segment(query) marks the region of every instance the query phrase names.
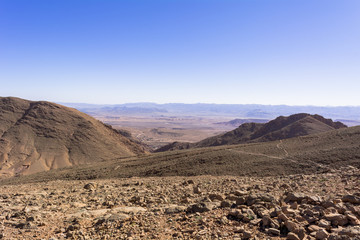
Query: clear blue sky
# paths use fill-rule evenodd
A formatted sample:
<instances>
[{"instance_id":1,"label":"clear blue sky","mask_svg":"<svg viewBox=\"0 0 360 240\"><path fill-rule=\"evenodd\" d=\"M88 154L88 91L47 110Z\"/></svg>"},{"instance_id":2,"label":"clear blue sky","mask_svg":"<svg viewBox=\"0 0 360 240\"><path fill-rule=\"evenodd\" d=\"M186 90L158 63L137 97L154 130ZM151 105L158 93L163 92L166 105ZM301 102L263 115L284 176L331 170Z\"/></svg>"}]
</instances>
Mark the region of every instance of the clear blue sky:
<instances>
[{"instance_id":1,"label":"clear blue sky","mask_svg":"<svg viewBox=\"0 0 360 240\"><path fill-rule=\"evenodd\" d=\"M144 102L227 103L245 103L303 105L360 105L360 0L354 0L161 0L0 0L0 96L15 96L28 99L67 102L106 103Z\"/></svg>"}]
</instances>

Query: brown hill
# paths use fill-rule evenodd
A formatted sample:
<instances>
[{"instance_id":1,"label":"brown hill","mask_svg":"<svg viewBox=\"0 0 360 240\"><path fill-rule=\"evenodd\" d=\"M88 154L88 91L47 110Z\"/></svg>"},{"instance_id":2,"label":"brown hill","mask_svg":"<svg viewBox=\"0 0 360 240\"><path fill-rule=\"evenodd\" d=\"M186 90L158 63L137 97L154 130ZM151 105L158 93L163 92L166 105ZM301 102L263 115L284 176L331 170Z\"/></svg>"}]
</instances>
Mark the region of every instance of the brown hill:
<instances>
[{"instance_id":1,"label":"brown hill","mask_svg":"<svg viewBox=\"0 0 360 240\"><path fill-rule=\"evenodd\" d=\"M29 101L16 98L0 98L0 177L17 175L18 174L28 174L53 169L88 163L124 157L134 156L144 152L143 148L139 145L110 127L91 117L74 109L69 108L56 104L42 101L38 102Z\"/></svg>"},{"instance_id":2,"label":"brown hill","mask_svg":"<svg viewBox=\"0 0 360 240\"><path fill-rule=\"evenodd\" d=\"M66 180L102 178L117 178L163 176L187 176L210 175L222 176L226 175L259 177L268 176L279 176L298 174L312 174L330 172L349 166L360 168L360 126L355 127L343 128L326 132L276 141L220 146L163 152L139 157L134 157L94 163L89 165L82 165L69 168L59 169L13 178L1 180L0 184L37 182L61 179Z\"/></svg>"},{"instance_id":3,"label":"brown hill","mask_svg":"<svg viewBox=\"0 0 360 240\"><path fill-rule=\"evenodd\" d=\"M225 145L229 145L256 142L262 142L286 139L299 136L303 136L311 134L315 134L341 128L345 128L348 127L340 122L334 122L330 119L326 119L319 115L312 115L304 113L296 114L286 117L281 116L267 123L244 123L234 130L226 133L205 139L196 143L184 143L176 142L162 147L156 150L156 152L194 148Z\"/></svg>"}]
</instances>

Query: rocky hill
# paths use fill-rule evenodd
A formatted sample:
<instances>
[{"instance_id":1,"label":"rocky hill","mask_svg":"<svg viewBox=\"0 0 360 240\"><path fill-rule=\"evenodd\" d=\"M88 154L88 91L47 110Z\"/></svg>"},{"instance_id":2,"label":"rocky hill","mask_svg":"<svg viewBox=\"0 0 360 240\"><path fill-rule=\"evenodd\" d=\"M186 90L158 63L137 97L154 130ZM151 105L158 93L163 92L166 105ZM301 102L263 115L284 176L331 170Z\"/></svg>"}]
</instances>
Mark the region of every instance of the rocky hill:
<instances>
[{"instance_id":1,"label":"rocky hill","mask_svg":"<svg viewBox=\"0 0 360 240\"><path fill-rule=\"evenodd\" d=\"M170 151L150 154L145 156L126 158L94 163L89 165L80 165L69 168L57 169L20 177L0 180L0 185L9 183L16 184L35 182L45 182L53 180L70 180L104 178L118 178L164 176L196 176L201 175L262 177L267 176L283 176L297 174L311 174L327 172L351 165L360 169L360 149L359 145L360 137L360 126L355 127L343 128L326 132L276 141L210 147L189 149L178 151Z\"/></svg>"},{"instance_id":2,"label":"rocky hill","mask_svg":"<svg viewBox=\"0 0 360 240\"><path fill-rule=\"evenodd\" d=\"M223 134L208 138L195 143L184 143L176 142L162 147L156 150L158 152L194 148L236 144L258 142L263 142L279 140L312 134L315 134L341 128L346 128L347 126L340 122L334 122L330 119L327 119L319 115L312 115L304 113L296 114L287 117L281 116L267 123L246 123L242 124L236 129Z\"/></svg>"},{"instance_id":3,"label":"rocky hill","mask_svg":"<svg viewBox=\"0 0 360 240\"><path fill-rule=\"evenodd\" d=\"M15 98L0 98L0 177L5 177L20 174L28 174L53 169L95 162L123 157L135 156L144 152L143 148L138 144L110 127L91 117L76 110L56 104L42 101L36 102Z\"/></svg>"}]
</instances>

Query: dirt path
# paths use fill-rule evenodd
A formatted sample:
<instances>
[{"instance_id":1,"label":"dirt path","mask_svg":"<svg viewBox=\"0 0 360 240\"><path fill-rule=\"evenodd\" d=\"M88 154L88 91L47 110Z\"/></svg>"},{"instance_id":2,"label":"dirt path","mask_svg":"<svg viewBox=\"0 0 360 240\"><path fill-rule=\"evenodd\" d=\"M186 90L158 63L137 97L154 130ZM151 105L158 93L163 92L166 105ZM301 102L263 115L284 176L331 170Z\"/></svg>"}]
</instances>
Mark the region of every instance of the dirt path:
<instances>
[{"instance_id":1,"label":"dirt path","mask_svg":"<svg viewBox=\"0 0 360 240\"><path fill-rule=\"evenodd\" d=\"M311 160L306 160L312 164L316 165L317 167L329 170L333 169L329 167L324 165ZM286 159L289 155L288 151L287 151L283 145L283 141L281 140L280 139L280 143L277 144L277 148L282 150L286 153L285 154ZM290 159L290 161L298 163L298 161L291 159L288 158L289 161Z\"/></svg>"},{"instance_id":2,"label":"dirt path","mask_svg":"<svg viewBox=\"0 0 360 240\"><path fill-rule=\"evenodd\" d=\"M257 156L262 156L267 157L271 159L285 160L290 161L294 163L298 164L299 162L293 159L288 158L287 156L285 157L279 157L265 154L259 153L248 152L239 150L229 149L227 150L238 152L245 154Z\"/></svg>"},{"instance_id":3,"label":"dirt path","mask_svg":"<svg viewBox=\"0 0 360 240\"><path fill-rule=\"evenodd\" d=\"M258 156L262 156L267 157L273 159L283 159L285 158L274 156L269 155L260 153L249 152L245 151L232 149L227 149L230 151L237 152L250 155Z\"/></svg>"},{"instance_id":4,"label":"dirt path","mask_svg":"<svg viewBox=\"0 0 360 240\"><path fill-rule=\"evenodd\" d=\"M237 149L229 149L227 150L237 152L250 155L258 156L262 156L267 157L273 159L279 159L281 160L287 158L289 155L288 151L282 146L282 140L279 141L281 142L277 144L276 147L281 150L285 152L285 157L280 157L266 154L260 153L251 152L239 150ZM297 161L291 159L287 159L289 160L297 163Z\"/></svg>"},{"instance_id":5,"label":"dirt path","mask_svg":"<svg viewBox=\"0 0 360 240\"><path fill-rule=\"evenodd\" d=\"M277 148L284 151L285 152L285 156L288 157L289 155L288 151L283 147L283 143L281 139L280 141L281 142L277 144Z\"/></svg>"},{"instance_id":6,"label":"dirt path","mask_svg":"<svg viewBox=\"0 0 360 240\"><path fill-rule=\"evenodd\" d=\"M287 159L285 160L290 161L297 164L299 163L299 161L289 158L289 154L287 150L284 148L282 139L281 141L280 139L280 143L277 144L276 147L281 150L284 151L285 155L284 157L279 157L265 154L261 153L257 153L244 151L235 149L227 149L230 151L246 154L256 156L261 156L266 157L272 159L277 159L282 160ZM306 161L310 163L308 164L313 164L320 168L329 170L333 169L329 167L319 163L315 162L311 160L308 160Z\"/></svg>"}]
</instances>

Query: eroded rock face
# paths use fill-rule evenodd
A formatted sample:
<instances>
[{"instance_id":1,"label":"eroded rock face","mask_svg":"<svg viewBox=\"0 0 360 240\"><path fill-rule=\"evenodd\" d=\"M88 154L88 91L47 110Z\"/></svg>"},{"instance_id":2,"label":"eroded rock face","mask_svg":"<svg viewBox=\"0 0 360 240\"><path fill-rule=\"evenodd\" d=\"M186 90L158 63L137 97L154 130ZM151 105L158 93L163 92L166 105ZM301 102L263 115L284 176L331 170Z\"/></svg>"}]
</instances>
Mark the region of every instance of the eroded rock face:
<instances>
[{"instance_id":1,"label":"eroded rock face","mask_svg":"<svg viewBox=\"0 0 360 240\"><path fill-rule=\"evenodd\" d=\"M178 239L287 239L291 240L310 239L360 239L360 206L356 199L360 194L359 170L351 168L318 175L302 175L259 178L251 177L213 177L209 176L189 177L137 178L82 181L55 181L51 182L0 186L0 239ZM201 191L194 192L194 186L201 186Z\"/></svg>"}]
</instances>

